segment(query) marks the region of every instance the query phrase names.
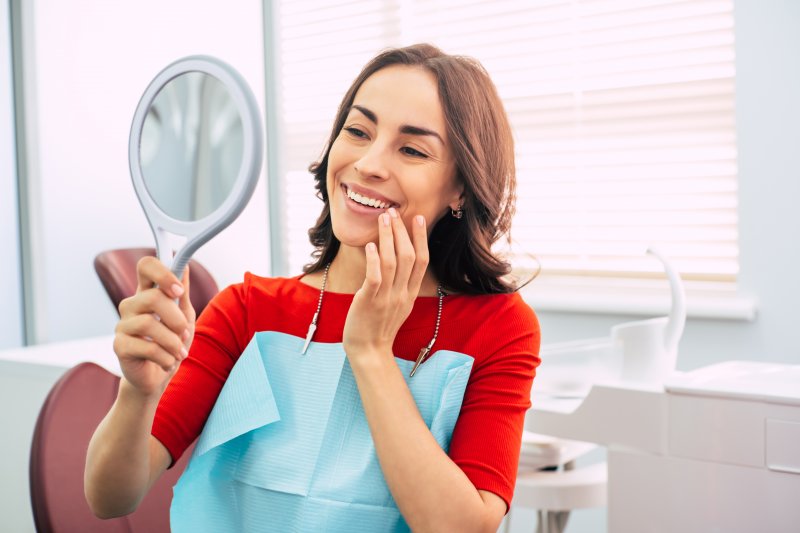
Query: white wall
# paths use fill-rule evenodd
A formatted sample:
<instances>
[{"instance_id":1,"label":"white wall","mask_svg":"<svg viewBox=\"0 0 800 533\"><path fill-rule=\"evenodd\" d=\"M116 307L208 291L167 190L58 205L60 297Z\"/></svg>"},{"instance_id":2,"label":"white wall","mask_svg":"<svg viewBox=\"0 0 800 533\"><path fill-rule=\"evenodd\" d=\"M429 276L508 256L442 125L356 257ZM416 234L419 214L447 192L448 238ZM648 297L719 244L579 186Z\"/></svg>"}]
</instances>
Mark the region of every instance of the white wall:
<instances>
[{"instance_id":1,"label":"white wall","mask_svg":"<svg viewBox=\"0 0 800 533\"><path fill-rule=\"evenodd\" d=\"M0 257L0 293L4 303L0 307L0 349L20 346L22 342L22 311L17 200L16 165L11 62L11 45L9 3L4 1L0 5Z\"/></svg>"},{"instance_id":2,"label":"white wall","mask_svg":"<svg viewBox=\"0 0 800 533\"><path fill-rule=\"evenodd\" d=\"M153 245L153 239L130 182L127 158L128 136L133 112L144 89L159 70L175 59L196 53L218 56L238 69L254 90L263 111L264 82L262 8L260 0L229 2L195 0L106 2L101 0L37 0L24 3L25 29L26 98L31 109L32 131L27 148L36 157L29 177L36 192L30 210L34 232L34 279L37 342L65 340L111 333L117 317L94 272L92 262L97 253L113 248ZM262 179L248 208L235 223L195 255L212 272L221 287L240 280L245 270L266 273L269 262L266 186Z\"/></svg>"},{"instance_id":3,"label":"white wall","mask_svg":"<svg viewBox=\"0 0 800 533\"><path fill-rule=\"evenodd\" d=\"M800 4L794 0L772 0L761 2L740 0L736 4L737 58L737 122L740 169L740 224L742 256L742 285L760 299L759 320L748 333L740 357L800 363L800 335L798 303L800 299L800 207L800 61Z\"/></svg>"}]
</instances>

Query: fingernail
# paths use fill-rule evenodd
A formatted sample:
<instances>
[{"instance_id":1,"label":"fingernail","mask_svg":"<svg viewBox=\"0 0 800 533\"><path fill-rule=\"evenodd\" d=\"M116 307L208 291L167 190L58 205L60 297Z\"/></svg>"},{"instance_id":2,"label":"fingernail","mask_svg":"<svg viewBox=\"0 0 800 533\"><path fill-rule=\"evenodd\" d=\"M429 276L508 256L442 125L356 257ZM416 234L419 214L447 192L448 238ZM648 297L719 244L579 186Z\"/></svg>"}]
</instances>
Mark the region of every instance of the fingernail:
<instances>
[{"instance_id":1,"label":"fingernail","mask_svg":"<svg viewBox=\"0 0 800 533\"><path fill-rule=\"evenodd\" d=\"M182 334L182 340L186 341L187 340L189 339L190 335L190 333L188 329L185 329L183 333Z\"/></svg>"},{"instance_id":2,"label":"fingernail","mask_svg":"<svg viewBox=\"0 0 800 533\"><path fill-rule=\"evenodd\" d=\"M178 284L176 283L171 286L171 290L174 296L179 297L184 293L184 289Z\"/></svg>"},{"instance_id":3,"label":"fingernail","mask_svg":"<svg viewBox=\"0 0 800 533\"><path fill-rule=\"evenodd\" d=\"M424 217L421 215L417 215L415 218L415 219L417 223L420 227L424 226L424 221L425 223Z\"/></svg>"},{"instance_id":4,"label":"fingernail","mask_svg":"<svg viewBox=\"0 0 800 533\"><path fill-rule=\"evenodd\" d=\"M389 226L390 224L390 219L389 215L385 214L381 214L380 216L383 222L384 226Z\"/></svg>"},{"instance_id":5,"label":"fingernail","mask_svg":"<svg viewBox=\"0 0 800 533\"><path fill-rule=\"evenodd\" d=\"M398 218L398 215L396 210L394 207L390 207L388 211L392 218Z\"/></svg>"},{"instance_id":6,"label":"fingernail","mask_svg":"<svg viewBox=\"0 0 800 533\"><path fill-rule=\"evenodd\" d=\"M366 245L366 247L367 251L371 252L375 252L376 250L376 245L372 242L371 242Z\"/></svg>"},{"instance_id":7,"label":"fingernail","mask_svg":"<svg viewBox=\"0 0 800 533\"><path fill-rule=\"evenodd\" d=\"M180 352L183 359L184 359L188 356L188 352L186 348L185 347L181 347L181 352Z\"/></svg>"}]
</instances>

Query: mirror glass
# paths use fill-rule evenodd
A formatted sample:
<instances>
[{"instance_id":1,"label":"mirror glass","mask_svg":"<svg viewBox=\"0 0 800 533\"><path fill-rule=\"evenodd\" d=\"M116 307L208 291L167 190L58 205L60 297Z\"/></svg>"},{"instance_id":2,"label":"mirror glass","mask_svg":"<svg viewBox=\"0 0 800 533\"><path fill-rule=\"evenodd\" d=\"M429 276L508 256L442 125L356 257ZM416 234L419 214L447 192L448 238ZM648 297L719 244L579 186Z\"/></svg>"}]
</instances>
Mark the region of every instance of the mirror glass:
<instances>
[{"instance_id":1,"label":"mirror glass","mask_svg":"<svg viewBox=\"0 0 800 533\"><path fill-rule=\"evenodd\" d=\"M252 91L240 73L222 60L209 56L188 56L166 66L148 85L134 113L129 142L129 163L135 191L153 232L159 259L180 278L186 264L197 249L233 222L246 206L256 186L262 165L263 135L259 109Z\"/></svg>"},{"instance_id":2,"label":"mirror glass","mask_svg":"<svg viewBox=\"0 0 800 533\"><path fill-rule=\"evenodd\" d=\"M201 219L218 209L231 192L242 163L243 147L243 126L237 107L225 85L215 77L203 72L186 72L172 79L159 91L148 110L143 123L139 150L144 183L152 199L166 215L181 221L193 221Z\"/></svg>"}]
</instances>

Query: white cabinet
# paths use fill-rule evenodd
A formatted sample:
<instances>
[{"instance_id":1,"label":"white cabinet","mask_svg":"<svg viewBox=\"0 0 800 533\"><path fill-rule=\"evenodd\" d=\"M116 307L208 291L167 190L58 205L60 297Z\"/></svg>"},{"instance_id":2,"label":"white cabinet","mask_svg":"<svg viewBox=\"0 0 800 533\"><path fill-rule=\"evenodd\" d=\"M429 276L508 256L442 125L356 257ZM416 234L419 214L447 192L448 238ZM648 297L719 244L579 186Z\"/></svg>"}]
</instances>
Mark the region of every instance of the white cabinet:
<instances>
[{"instance_id":1,"label":"white cabinet","mask_svg":"<svg viewBox=\"0 0 800 533\"><path fill-rule=\"evenodd\" d=\"M800 365L782 365L756 362L728 361L669 378L665 387L644 387L626 383L595 385L584 399L536 400L526 422L529 431L602 444L608 447L608 531L615 533L705 533L709 532L744 533L763 531L773 533L797 533L800 522L800 507L796 502L800 487Z\"/></svg>"}]
</instances>

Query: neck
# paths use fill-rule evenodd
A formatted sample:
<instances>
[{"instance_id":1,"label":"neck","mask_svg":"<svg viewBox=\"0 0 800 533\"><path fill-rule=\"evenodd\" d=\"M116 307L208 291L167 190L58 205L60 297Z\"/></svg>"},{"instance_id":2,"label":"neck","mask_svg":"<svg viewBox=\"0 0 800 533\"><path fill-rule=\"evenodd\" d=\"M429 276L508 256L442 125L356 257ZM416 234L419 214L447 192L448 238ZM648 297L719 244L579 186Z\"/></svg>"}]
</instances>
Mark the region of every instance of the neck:
<instances>
[{"instance_id":1,"label":"neck","mask_svg":"<svg viewBox=\"0 0 800 533\"><path fill-rule=\"evenodd\" d=\"M366 273L366 255L363 248L352 247L344 244L340 244L339 249L331 264L329 272L328 288L331 292L335 292L351 294L356 292L362 285L364 281Z\"/></svg>"},{"instance_id":2,"label":"neck","mask_svg":"<svg viewBox=\"0 0 800 533\"><path fill-rule=\"evenodd\" d=\"M337 254L331 263L326 290L331 292L353 294L363 285L366 273L366 255L364 249L360 247L352 247L341 243ZM428 267L424 276L419 292L419 296L436 296L438 282Z\"/></svg>"}]
</instances>

